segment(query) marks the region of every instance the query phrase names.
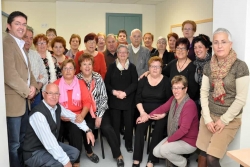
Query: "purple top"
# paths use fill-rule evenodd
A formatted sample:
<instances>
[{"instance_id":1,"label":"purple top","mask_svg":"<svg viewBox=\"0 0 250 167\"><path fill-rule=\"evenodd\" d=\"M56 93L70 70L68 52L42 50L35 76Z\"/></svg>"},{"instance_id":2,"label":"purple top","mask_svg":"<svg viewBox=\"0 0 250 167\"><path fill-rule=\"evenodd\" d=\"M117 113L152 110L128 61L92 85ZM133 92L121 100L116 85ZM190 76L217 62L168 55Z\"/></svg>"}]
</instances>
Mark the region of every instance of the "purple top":
<instances>
[{"instance_id":1,"label":"purple top","mask_svg":"<svg viewBox=\"0 0 250 167\"><path fill-rule=\"evenodd\" d=\"M176 132L171 136L168 137L168 142L172 142L180 140L182 140L191 145L195 147L196 147L196 142L198 134L198 129L199 125L197 108L195 102L191 99L185 103L181 112L178 124L178 128ZM161 114L169 112L172 101L174 98L174 96L172 96L168 101L156 109L152 111L149 115L151 116L154 114Z\"/></svg>"}]
</instances>

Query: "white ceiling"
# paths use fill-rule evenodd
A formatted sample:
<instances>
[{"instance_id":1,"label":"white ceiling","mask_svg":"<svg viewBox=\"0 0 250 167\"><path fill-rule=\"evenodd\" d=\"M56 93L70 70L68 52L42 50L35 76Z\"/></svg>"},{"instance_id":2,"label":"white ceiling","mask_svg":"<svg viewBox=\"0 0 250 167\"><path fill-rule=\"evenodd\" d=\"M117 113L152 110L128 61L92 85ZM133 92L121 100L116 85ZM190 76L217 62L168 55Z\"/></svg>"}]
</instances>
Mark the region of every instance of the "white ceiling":
<instances>
[{"instance_id":1,"label":"white ceiling","mask_svg":"<svg viewBox=\"0 0 250 167\"><path fill-rule=\"evenodd\" d=\"M155 5L165 1L168 1L166 0L18 0L20 3L20 1L25 2L54 2L58 1L73 2L83 2L100 3L108 3L125 4L142 4ZM16 0L1 0L4 1L18 1Z\"/></svg>"}]
</instances>

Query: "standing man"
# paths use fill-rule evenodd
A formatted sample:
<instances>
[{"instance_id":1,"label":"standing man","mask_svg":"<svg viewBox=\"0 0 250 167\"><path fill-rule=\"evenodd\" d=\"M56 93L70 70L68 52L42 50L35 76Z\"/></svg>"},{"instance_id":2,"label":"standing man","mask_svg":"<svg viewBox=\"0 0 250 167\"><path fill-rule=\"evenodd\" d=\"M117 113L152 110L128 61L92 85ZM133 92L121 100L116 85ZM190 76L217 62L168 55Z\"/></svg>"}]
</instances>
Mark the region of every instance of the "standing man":
<instances>
[{"instance_id":1,"label":"standing man","mask_svg":"<svg viewBox=\"0 0 250 167\"><path fill-rule=\"evenodd\" d=\"M109 65L114 62L117 57L117 52L116 54L117 46L117 42L116 38L114 34L108 34L105 40L106 44L106 49L103 53L105 57L106 64L107 70L109 66Z\"/></svg>"},{"instance_id":2,"label":"standing man","mask_svg":"<svg viewBox=\"0 0 250 167\"><path fill-rule=\"evenodd\" d=\"M26 33L23 38L23 39L25 42L24 46L24 50L28 53L28 57L31 65L31 70L37 82L37 84L39 92L34 98L31 103L31 108L35 107L41 100L42 99L40 91L45 84L47 84L48 80L47 70L46 69L43 61L38 53L38 52L35 51L30 49L32 45L33 41L33 30L31 27L27 27ZM38 45L43 45L40 43L38 43Z\"/></svg>"},{"instance_id":3,"label":"standing man","mask_svg":"<svg viewBox=\"0 0 250 167\"><path fill-rule=\"evenodd\" d=\"M131 44L128 45L129 51L129 60L135 65L137 70L138 76L141 76L144 72L148 71L148 61L150 57L150 53L149 49L146 48L140 45L141 41L142 41L142 37L141 32L139 29L135 29L131 31L131 37L130 35Z\"/></svg>"},{"instance_id":4,"label":"standing man","mask_svg":"<svg viewBox=\"0 0 250 167\"><path fill-rule=\"evenodd\" d=\"M7 20L7 27L6 32L8 33L3 40L3 50L4 72L5 91L6 107L7 124L8 136L9 156L10 160L10 167L21 167L20 163L22 159L22 149L22 145L28 121L28 106L29 100L33 98L36 92L35 86L37 86L36 81L31 71L30 64L27 56L23 48L25 43L22 39L26 32L27 22L27 17L23 12L15 11L10 14Z\"/></svg>"}]
</instances>

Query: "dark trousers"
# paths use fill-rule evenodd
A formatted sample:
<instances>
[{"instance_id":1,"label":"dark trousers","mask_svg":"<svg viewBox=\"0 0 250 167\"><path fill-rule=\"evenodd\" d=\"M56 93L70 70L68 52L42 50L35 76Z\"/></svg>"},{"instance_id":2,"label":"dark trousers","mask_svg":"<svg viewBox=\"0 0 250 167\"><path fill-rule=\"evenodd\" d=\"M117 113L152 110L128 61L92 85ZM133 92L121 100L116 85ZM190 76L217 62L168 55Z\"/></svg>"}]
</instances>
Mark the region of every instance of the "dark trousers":
<instances>
[{"instance_id":1,"label":"dark trousers","mask_svg":"<svg viewBox=\"0 0 250 167\"><path fill-rule=\"evenodd\" d=\"M64 138L67 138L69 142L69 145L74 147L78 149L80 153L78 157L75 162L78 163L80 162L80 158L82 149L82 131L78 126L73 123L69 121L61 121L60 133L59 137L59 141L60 141L62 136L64 136Z\"/></svg>"},{"instance_id":2,"label":"dark trousers","mask_svg":"<svg viewBox=\"0 0 250 167\"><path fill-rule=\"evenodd\" d=\"M32 154L32 157L25 161L25 164L29 166L30 167L63 167L63 166L59 161L55 160L51 154L46 150L45 149L41 149L41 150L34 151ZM79 156L79 152L78 149L75 148L66 144L59 142L59 144L62 148L65 153L66 151L66 153L70 159L71 163L73 164Z\"/></svg>"},{"instance_id":3,"label":"dark trousers","mask_svg":"<svg viewBox=\"0 0 250 167\"><path fill-rule=\"evenodd\" d=\"M118 140L116 137L115 131L111 125L110 116L109 110L107 110L103 116L102 119L101 125L100 127L101 131L106 138L109 145L111 149L113 156L113 158L118 158L121 154L121 153ZM93 130L95 127L95 119L91 117L92 116L88 113L85 118L85 120L88 126ZM91 144L87 144L86 134L83 131L83 137L85 149L88 152L86 153L91 153L93 152L91 146Z\"/></svg>"},{"instance_id":4,"label":"dark trousers","mask_svg":"<svg viewBox=\"0 0 250 167\"><path fill-rule=\"evenodd\" d=\"M124 110L110 109L111 121L113 127L120 145L121 141L120 140L120 130L121 114L123 114L124 123L125 129L125 134L124 132L125 138L125 147L130 148L132 148L132 144L133 130L133 123L134 109L128 110Z\"/></svg>"},{"instance_id":5,"label":"dark trousers","mask_svg":"<svg viewBox=\"0 0 250 167\"><path fill-rule=\"evenodd\" d=\"M28 104L26 101L26 109L25 114L19 117L7 117L7 121L8 139L9 157L10 167L21 167L21 164L23 164L22 159L22 147L26 130L28 122Z\"/></svg>"},{"instance_id":6,"label":"dark trousers","mask_svg":"<svg viewBox=\"0 0 250 167\"><path fill-rule=\"evenodd\" d=\"M149 160L156 163L160 160L153 155L153 150L158 143L163 139L163 132L167 130L167 117L164 118L156 121L155 120L155 125L153 130L151 139L149 147L149 151L148 162ZM145 132L150 124L152 123L152 120L146 121L148 122L138 124L136 129L134 145L134 149L133 160L137 160L141 162L142 161L144 144L144 138Z\"/></svg>"}]
</instances>

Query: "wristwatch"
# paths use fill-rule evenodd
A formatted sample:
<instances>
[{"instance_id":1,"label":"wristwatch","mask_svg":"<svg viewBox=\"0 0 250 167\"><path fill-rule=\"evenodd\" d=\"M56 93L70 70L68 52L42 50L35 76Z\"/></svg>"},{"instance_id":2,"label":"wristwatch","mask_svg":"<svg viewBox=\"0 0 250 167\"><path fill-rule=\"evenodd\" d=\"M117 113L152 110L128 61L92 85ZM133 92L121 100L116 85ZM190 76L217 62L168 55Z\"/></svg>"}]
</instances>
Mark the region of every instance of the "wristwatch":
<instances>
[{"instance_id":1,"label":"wristwatch","mask_svg":"<svg viewBox=\"0 0 250 167\"><path fill-rule=\"evenodd\" d=\"M88 134L86 133L91 132L93 131L89 128L85 133Z\"/></svg>"}]
</instances>

